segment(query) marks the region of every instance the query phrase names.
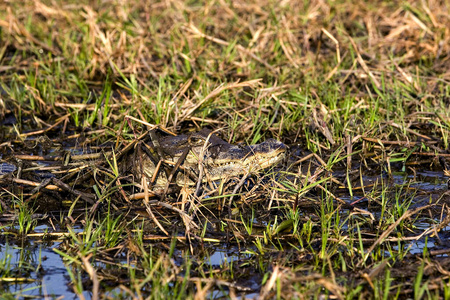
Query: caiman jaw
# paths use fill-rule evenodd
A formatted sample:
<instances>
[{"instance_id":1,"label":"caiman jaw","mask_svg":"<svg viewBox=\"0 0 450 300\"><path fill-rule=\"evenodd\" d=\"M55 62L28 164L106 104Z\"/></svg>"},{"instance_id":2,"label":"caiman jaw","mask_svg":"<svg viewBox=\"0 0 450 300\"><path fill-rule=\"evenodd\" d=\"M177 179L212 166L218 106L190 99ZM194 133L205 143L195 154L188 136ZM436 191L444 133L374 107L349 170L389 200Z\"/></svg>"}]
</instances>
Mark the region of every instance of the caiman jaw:
<instances>
[{"instance_id":1,"label":"caiman jaw","mask_svg":"<svg viewBox=\"0 0 450 300\"><path fill-rule=\"evenodd\" d=\"M204 160L205 165L205 171L209 173L210 180L218 180L233 176L241 175L247 173L255 173L263 169L265 169L278 163L284 158L286 147L282 142L271 139L260 144L242 147L232 145L225 151L218 152L212 146L207 155L207 159Z\"/></svg>"}]
</instances>

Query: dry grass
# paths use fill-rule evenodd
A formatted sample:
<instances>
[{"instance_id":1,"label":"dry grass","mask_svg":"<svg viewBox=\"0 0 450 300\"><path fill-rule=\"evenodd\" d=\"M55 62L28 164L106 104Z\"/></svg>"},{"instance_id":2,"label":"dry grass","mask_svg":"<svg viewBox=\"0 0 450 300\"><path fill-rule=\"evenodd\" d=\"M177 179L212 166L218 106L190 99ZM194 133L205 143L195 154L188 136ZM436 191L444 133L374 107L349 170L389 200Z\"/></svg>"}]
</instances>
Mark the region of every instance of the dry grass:
<instances>
[{"instance_id":1,"label":"dry grass","mask_svg":"<svg viewBox=\"0 0 450 300\"><path fill-rule=\"evenodd\" d=\"M365 98L377 88L390 97L408 97L417 100L409 102L411 112L419 111L430 102L436 106L445 92L442 88L449 82L450 23L447 4L433 1L398 4L380 3L359 3L356 7L346 2L333 5L315 1L303 6L290 1L274 2L269 1L239 2L211 1L203 5L177 1L155 3L103 1L96 5L85 3L27 1L24 5L15 1L2 3L2 77L5 83L16 78L30 77L22 92L33 98L38 112L64 115L69 107L80 109L76 103L85 104L81 109L96 110L95 105L89 105L89 86L101 85L110 76L112 82L124 82L130 94L119 93L112 96L109 105L121 104L133 113L138 109L150 123L158 123L169 128L178 128L183 121L198 121L200 117L213 126L231 126L230 135L241 132L255 132L255 118L261 117L246 113L246 109L260 107L260 114L271 114L274 103L280 103L278 122L267 128L279 131L286 130L279 116L293 114L289 93L295 92L320 102L326 102L323 87L333 87L332 93L353 99L351 105L365 108ZM233 88L216 90L221 84L250 81L261 79L244 90L242 84ZM109 121L101 121L104 125L124 117L114 109L104 115ZM3 104L3 111L16 111L8 100L8 107ZM332 107L321 106L328 114L335 114ZM402 94L398 95L394 87L402 87ZM44 81L50 86L48 91L43 90ZM287 130L295 130L292 125Z\"/></svg>"},{"instance_id":2,"label":"dry grass","mask_svg":"<svg viewBox=\"0 0 450 300\"><path fill-rule=\"evenodd\" d=\"M442 175L449 157L450 113L450 4L445 1L374 2L274 1L129 1L4 1L0 3L0 143L0 160L20 159L29 173L12 179L0 192L2 222L18 222L26 229L17 236L29 235L36 222L26 211L28 203L45 206L44 199L65 196L72 202L60 208L69 219L55 227L65 229L60 253L75 268L84 269L96 291L106 282L117 286L122 294L139 299L142 287L148 288L146 295L205 298L225 287L229 297L249 292L247 277L254 277L262 288L251 290L264 299L283 297L320 297L351 298L361 294L368 297L449 297L447 261L438 255L447 254L443 237L447 237L448 196L413 186L425 170ZM136 195L137 190L126 185L128 174L115 174L113 154L105 154L111 164L92 156L66 158L63 150L72 148L95 152L97 146L126 150L153 123L174 132L186 132L206 126L220 130L220 135L229 142L256 143L273 136L292 146L289 158L276 172L251 178L256 182L236 189L232 183L199 194L183 189L163 202L148 199L149 191L144 191L145 208ZM251 257L211 268L205 261L214 243L234 246ZM52 161L54 175L66 171L72 175L42 183L30 172L46 167L31 165L30 159ZM414 256L404 249L426 238L441 246ZM130 272L115 256L125 255L137 268ZM71 273L75 291L79 296L84 284ZM119 264L114 272L93 264L100 261L106 265ZM231 218L227 210L229 195L238 192L231 206ZM115 283L116 273L135 278ZM84 234L74 234L71 228L82 224ZM77 210L82 202L89 206L89 213ZM136 222L146 210L150 217ZM402 170L402 183L398 183L397 171ZM51 157L60 152L61 162Z\"/></svg>"}]
</instances>

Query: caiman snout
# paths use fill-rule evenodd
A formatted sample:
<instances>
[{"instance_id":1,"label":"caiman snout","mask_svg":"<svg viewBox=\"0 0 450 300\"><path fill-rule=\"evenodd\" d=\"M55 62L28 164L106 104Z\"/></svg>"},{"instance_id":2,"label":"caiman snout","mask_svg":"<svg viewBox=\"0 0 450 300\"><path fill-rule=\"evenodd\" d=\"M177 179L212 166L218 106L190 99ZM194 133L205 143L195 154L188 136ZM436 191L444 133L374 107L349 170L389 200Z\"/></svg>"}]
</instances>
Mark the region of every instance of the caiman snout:
<instances>
[{"instance_id":1,"label":"caiman snout","mask_svg":"<svg viewBox=\"0 0 450 300\"><path fill-rule=\"evenodd\" d=\"M286 145L281 142L274 139L269 139L264 142L256 145L242 146L227 144L226 146L222 145L216 147L212 144L208 150L208 155L207 163L213 166L217 169L214 173L218 174L222 166L226 165L227 167L222 169L227 173L231 173L233 175L243 174L250 171L252 173L267 168L280 162L284 157L286 149Z\"/></svg>"}]
</instances>

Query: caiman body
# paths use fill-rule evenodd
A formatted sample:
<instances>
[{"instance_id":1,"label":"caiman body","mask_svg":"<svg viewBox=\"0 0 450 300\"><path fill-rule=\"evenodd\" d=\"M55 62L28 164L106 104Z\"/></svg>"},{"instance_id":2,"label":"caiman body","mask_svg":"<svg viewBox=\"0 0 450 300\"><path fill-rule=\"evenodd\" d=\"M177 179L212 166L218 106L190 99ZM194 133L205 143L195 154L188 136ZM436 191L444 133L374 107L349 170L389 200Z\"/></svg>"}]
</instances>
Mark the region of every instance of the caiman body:
<instances>
[{"instance_id":1,"label":"caiman body","mask_svg":"<svg viewBox=\"0 0 450 300\"><path fill-rule=\"evenodd\" d=\"M271 139L256 145L243 146L230 144L205 129L198 132L186 135L160 137L157 141L149 143L147 149L152 150L143 152L134 159L135 164L134 173L137 179L145 178L155 189L161 188L167 185L171 170L167 171L164 165L171 165L171 169L176 168L172 182L180 186L196 184L200 175L202 183L229 179L235 176L257 172L276 164L284 157L286 146L277 140ZM161 159L165 163L157 170L156 166Z\"/></svg>"}]
</instances>

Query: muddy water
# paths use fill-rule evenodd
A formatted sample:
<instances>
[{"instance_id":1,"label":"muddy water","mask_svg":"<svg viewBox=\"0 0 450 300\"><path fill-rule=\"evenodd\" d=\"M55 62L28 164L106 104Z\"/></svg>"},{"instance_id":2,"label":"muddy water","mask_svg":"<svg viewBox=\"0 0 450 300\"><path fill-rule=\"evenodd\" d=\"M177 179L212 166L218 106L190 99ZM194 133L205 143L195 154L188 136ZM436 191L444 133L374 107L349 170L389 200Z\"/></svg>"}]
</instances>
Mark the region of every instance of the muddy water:
<instances>
[{"instance_id":1,"label":"muddy water","mask_svg":"<svg viewBox=\"0 0 450 300\"><path fill-rule=\"evenodd\" d=\"M67 266L63 261L62 257L52 250L60 247L60 241L43 241L37 238L26 238L21 241L6 235L0 238L0 266L7 270L13 270L10 274L1 274L5 277L21 279L14 282L0 282L0 293L11 293L17 297L31 296L56 298L63 296L67 299L79 299L73 291ZM369 192L374 184L390 189L402 186L412 191L405 197L404 201L411 201L410 209L426 205L440 198L441 194L447 191L447 178L442 171L423 168L417 168L414 173L397 172L389 176L382 172L374 172L382 175L367 174L360 177L361 181L354 185L353 198L347 189L338 189L334 191L337 196L347 204L340 212L341 220L345 220L354 208L366 210L377 218L380 217L379 207L371 202L357 187L361 185L365 186L365 193ZM245 265L247 261L258 260L252 252L258 253L256 248L251 242L238 247L234 244L218 243L209 245L202 255L190 256L191 260L202 262L206 268L217 270L224 266L237 265ZM429 236L426 245L424 238L413 240L392 246L393 250L408 249L410 254L422 253L425 246L432 251L438 251L449 247L445 242L449 238L450 226L441 229L437 236ZM256 297L261 286L262 277L259 272L246 270L245 274L235 280L243 289L240 294L249 298ZM64 200L55 193L49 193L46 197L46 203L41 202L37 209L40 217L50 212L53 216L67 213L71 202L64 204ZM22 170L30 169L25 175L29 179L37 182L53 176L43 169L50 166L61 166L53 161L44 161L36 162L25 161ZM429 217L418 219L414 226L418 231L423 231L438 223L443 216L437 213ZM8 172L13 172L18 169L9 155L5 154L0 159L0 175L8 176ZM33 155L46 155L46 157L57 157L62 154L53 149L46 149L41 146L19 152L34 151ZM183 262L187 249L177 249L174 253L175 260L180 267ZM226 290L220 289L214 289L208 297L218 299L228 295ZM54 228L49 224L37 226L33 231L37 233L51 232ZM122 294L118 288L113 287L104 294L113 297ZM6 215L2 214L0 227L11 223ZM345 183L345 172L335 172L336 177ZM267 220L258 220L258 213L254 220L263 228L267 224ZM81 201L81 211L86 208L86 202ZM82 292L88 300L91 296L89 292ZM2 201L7 201L7 194L2 194ZM126 264L125 260L118 259L117 263ZM75 154L80 154L78 150L70 150ZM347 230L347 224L343 224L343 231ZM447 253L442 253L441 257L447 257ZM5 187L3 191L7 190L13 186ZM303 213L308 216L310 211ZM304 208L299 206L300 212ZM63 227L60 231L66 231ZM97 265L102 267L101 262ZM320 204L320 199L316 198ZM86 274L81 275L85 278Z\"/></svg>"},{"instance_id":2,"label":"muddy water","mask_svg":"<svg viewBox=\"0 0 450 300\"><path fill-rule=\"evenodd\" d=\"M12 293L17 297L31 296L56 298L62 296L66 299L78 299L71 287L71 280L64 263L61 257L52 250L59 247L59 242L45 242L29 239L20 245L16 242L10 244L7 238L3 238L0 247L0 262L4 265L8 265L10 269L18 271L10 277L22 278L27 282L3 282L0 286L0 292L7 292ZM447 184L447 179L442 172L430 171L424 171L416 174L416 179L409 186L416 190L416 195L412 202L411 206L419 206L425 204L446 190ZM205 265L214 268L220 268L225 265L236 264L241 264L247 260L255 258L245 250L256 250L251 246L247 249L234 246L227 247L221 244L208 245L208 252L202 257L192 257L193 260L205 261ZM450 227L442 229L440 237L429 237L426 246L424 239L405 243L401 245L412 254L422 253L425 246L430 250L437 250L443 247L441 239L445 238L448 234ZM246 276L246 279L237 279L240 285L248 288L248 292L241 292L248 298L257 297L261 279L255 272L254 276ZM412 176L394 175L393 180L394 184L404 184L405 180L413 180ZM226 296L228 292L218 289L209 294L210 299L218 299ZM430 223L421 221L415 224L417 229L425 230L430 227ZM352 198L343 195L342 199L349 203L364 201L356 196ZM45 225L36 226L35 232L42 233L52 229ZM366 184L381 180L381 178L368 176L363 178ZM122 293L119 289L113 289L106 292L106 295L116 296ZM349 213L349 210L341 210L342 218ZM86 299L90 299L90 292L82 292ZM175 256L179 255L178 259L182 260L182 253L175 251ZM398 251L398 246L393 245L393 249ZM443 258L448 256L444 253Z\"/></svg>"}]
</instances>

